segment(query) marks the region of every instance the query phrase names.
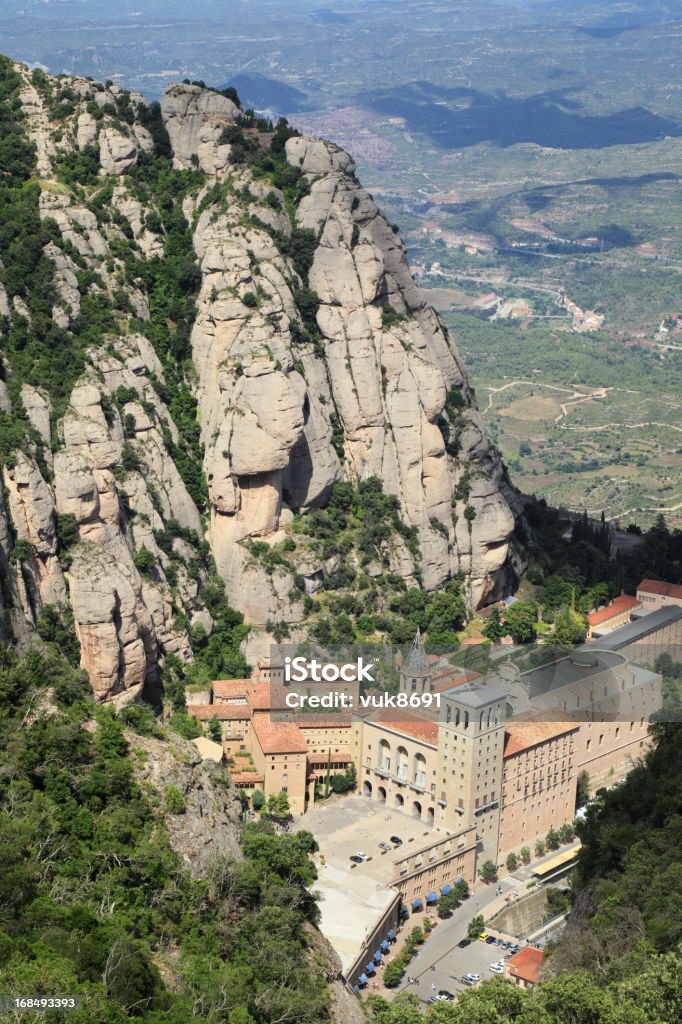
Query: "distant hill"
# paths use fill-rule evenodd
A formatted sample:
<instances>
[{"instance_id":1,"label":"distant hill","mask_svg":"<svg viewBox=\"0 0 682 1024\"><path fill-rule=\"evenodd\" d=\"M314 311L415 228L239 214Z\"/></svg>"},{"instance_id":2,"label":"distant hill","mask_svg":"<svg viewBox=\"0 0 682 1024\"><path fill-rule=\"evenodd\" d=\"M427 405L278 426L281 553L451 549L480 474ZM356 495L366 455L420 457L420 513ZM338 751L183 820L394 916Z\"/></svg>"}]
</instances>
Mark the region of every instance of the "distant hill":
<instances>
[{"instance_id":1,"label":"distant hill","mask_svg":"<svg viewBox=\"0 0 682 1024\"><path fill-rule=\"evenodd\" d=\"M259 74L238 74L222 87L235 87L245 108L252 108L259 111L274 111L279 114L292 114L302 112L310 107L306 94L294 87Z\"/></svg>"}]
</instances>

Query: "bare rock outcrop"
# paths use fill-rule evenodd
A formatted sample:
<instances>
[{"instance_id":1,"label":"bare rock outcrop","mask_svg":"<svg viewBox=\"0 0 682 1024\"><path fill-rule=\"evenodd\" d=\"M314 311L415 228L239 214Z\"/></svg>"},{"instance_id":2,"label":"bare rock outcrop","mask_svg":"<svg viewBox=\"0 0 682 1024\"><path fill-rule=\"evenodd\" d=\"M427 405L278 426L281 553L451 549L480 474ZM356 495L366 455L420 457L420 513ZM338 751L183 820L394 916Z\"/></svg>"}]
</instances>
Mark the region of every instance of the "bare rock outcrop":
<instances>
[{"instance_id":1,"label":"bare rock outcrop","mask_svg":"<svg viewBox=\"0 0 682 1024\"><path fill-rule=\"evenodd\" d=\"M224 768L209 761L203 761L194 746L176 736L167 742L154 738L128 733L126 737L132 749L141 755L133 760L136 775L141 783L151 786L158 792L171 847L194 877L207 877L215 860L219 858L242 860L240 845L241 804L235 789L228 784ZM184 803L184 811L175 814L165 806L167 786L172 786L181 793Z\"/></svg>"},{"instance_id":2,"label":"bare rock outcrop","mask_svg":"<svg viewBox=\"0 0 682 1024\"><path fill-rule=\"evenodd\" d=\"M99 699L126 703L139 696L146 679L155 677L156 664L151 618L142 598L142 587L139 575L132 565L118 560L102 544L82 543L74 548L69 575L71 598L81 650L81 665L87 671L95 696Z\"/></svg>"},{"instance_id":3,"label":"bare rock outcrop","mask_svg":"<svg viewBox=\"0 0 682 1024\"><path fill-rule=\"evenodd\" d=\"M198 166L209 173L215 173L225 167L229 154L229 146L221 147L218 141L224 127L238 117L239 109L230 99L216 92L189 84L172 85L166 92L163 101L163 118L172 143L175 166L183 168Z\"/></svg>"},{"instance_id":4,"label":"bare rock outcrop","mask_svg":"<svg viewBox=\"0 0 682 1024\"><path fill-rule=\"evenodd\" d=\"M38 606L49 604L65 604L66 592L63 574L57 555L57 539L54 501L52 493L34 460L19 451L12 466L4 466L4 481L11 518L18 538L30 545L30 555L25 562L25 568L31 575L35 591L34 598Z\"/></svg>"},{"instance_id":5,"label":"bare rock outcrop","mask_svg":"<svg viewBox=\"0 0 682 1024\"><path fill-rule=\"evenodd\" d=\"M100 160L102 174L120 176L126 173L137 161L138 147L135 138L108 125L99 132Z\"/></svg>"},{"instance_id":6,"label":"bare rock outcrop","mask_svg":"<svg viewBox=\"0 0 682 1024\"><path fill-rule=\"evenodd\" d=\"M263 206L251 210L256 223L245 229L237 211L206 209L197 219L193 237L204 275L192 340L197 371L212 512L211 542L219 569L250 621L260 623L274 617L298 622L302 607L286 597L292 577L264 574L242 545L245 537L276 538L289 511L301 511L324 501L334 481L343 475L357 481L377 475L387 491L398 496L404 521L419 531L420 566L397 544L391 562L407 581L413 581L418 568L428 589L461 571L467 578L469 600L474 607L503 594L509 580L509 543L516 521L507 499L505 470L489 444L458 353L443 324L414 284L401 241L355 178L353 160L334 144L294 137L286 143L287 160L308 180L308 193L297 206L295 227L315 232L317 243L308 283L319 300L317 323L324 339L324 354L296 346L291 332L301 326L295 299L296 274L272 241L282 229L271 224ZM332 411L342 427L345 464L342 468L332 442ZM245 171L228 169L242 185ZM194 140L196 160L200 131Z\"/></svg>"}]
</instances>

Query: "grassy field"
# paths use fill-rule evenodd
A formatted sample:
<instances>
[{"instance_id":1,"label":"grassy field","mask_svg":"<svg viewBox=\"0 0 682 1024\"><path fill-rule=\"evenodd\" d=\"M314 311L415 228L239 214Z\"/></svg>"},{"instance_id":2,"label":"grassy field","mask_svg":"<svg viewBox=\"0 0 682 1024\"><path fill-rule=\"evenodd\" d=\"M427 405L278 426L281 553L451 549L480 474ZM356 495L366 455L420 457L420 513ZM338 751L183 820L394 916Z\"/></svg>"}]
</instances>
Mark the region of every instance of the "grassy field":
<instances>
[{"instance_id":1,"label":"grassy field","mask_svg":"<svg viewBox=\"0 0 682 1024\"><path fill-rule=\"evenodd\" d=\"M536 493L555 505L597 514L604 510L608 518L649 525L662 510L671 525L682 526L682 355L634 348L625 353L621 342L603 335L579 335L567 330L503 326L443 310L467 364L480 407L517 486L523 491Z\"/></svg>"}]
</instances>

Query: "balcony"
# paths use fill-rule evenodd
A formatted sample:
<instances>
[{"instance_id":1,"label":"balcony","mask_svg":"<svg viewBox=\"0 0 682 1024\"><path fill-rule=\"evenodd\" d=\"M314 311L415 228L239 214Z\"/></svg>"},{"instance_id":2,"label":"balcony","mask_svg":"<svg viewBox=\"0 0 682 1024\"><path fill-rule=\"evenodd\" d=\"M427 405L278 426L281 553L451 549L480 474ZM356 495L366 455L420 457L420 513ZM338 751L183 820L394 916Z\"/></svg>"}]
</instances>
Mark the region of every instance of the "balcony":
<instances>
[{"instance_id":1,"label":"balcony","mask_svg":"<svg viewBox=\"0 0 682 1024\"><path fill-rule=\"evenodd\" d=\"M416 781L410 782L410 787L416 791L420 793L424 793L426 788L425 783L423 784Z\"/></svg>"}]
</instances>

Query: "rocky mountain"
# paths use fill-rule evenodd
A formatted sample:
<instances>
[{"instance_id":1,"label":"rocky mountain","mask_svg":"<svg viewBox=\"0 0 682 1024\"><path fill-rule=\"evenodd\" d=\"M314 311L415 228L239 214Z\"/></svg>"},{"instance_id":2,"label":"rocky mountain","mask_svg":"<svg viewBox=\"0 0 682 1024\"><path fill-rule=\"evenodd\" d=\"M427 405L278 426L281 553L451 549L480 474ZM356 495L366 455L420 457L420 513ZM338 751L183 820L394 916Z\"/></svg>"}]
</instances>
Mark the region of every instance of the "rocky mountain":
<instances>
[{"instance_id":1,"label":"rocky mountain","mask_svg":"<svg viewBox=\"0 0 682 1024\"><path fill-rule=\"evenodd\" d=\"M432 592L456 576L470 608L495 599L512 587L524 555L515 533L521 507L488 440L456 346L413 282L400 238L356 179L352 159L335 146L241 112L236 94L187 83L169 87L161 108L110 83L45 75L3 59L0 65L0 446L5 495L0 495L0 598L4 635L54 630L55 608L75 632L93 689L101 700L129 701L157 676L160 661L189 665L242 616L251 629L248 654L266 650L271 636L304 636L329 580L337 590L363 589L380 611L392 589L423 587ZM322 511L336 495L354 502L355 517L342 538ZM383 495L385 516L370 530L368 510L353 497L362 485Z\"/></svg>"}]
</instances>

